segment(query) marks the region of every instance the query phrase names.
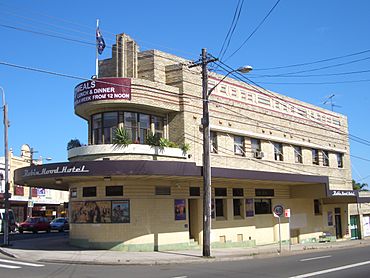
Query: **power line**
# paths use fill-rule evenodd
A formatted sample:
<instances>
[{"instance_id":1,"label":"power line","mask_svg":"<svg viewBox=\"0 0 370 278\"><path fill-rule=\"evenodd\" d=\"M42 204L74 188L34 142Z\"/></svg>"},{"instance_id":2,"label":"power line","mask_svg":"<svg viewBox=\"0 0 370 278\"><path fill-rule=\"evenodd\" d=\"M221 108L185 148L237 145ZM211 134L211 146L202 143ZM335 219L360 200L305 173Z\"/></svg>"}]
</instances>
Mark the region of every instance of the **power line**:
<instances>
[{"instance_id":1,"label":"power line","mask_svg":"<svg viewBox=\"0 0 370 278\"><path fill-rule=\"evenodd\" d=\"M262 68L258 69L258 68L252 70L255 71L262 71L271 70L288 68L304 66L309 65L331 61L335 60L349 57L359 55L370 52L370 49L362 51L353 53L340 56L319 60L314 61L310 62L301 63L289 65L272 67L268 68Z\"/></svg>"},{"instance_id":2,"label":"power line","mask_svg":"<svg viewBox=\"0 0 370 278\"><path fill-rule=\"evenodd\" d=\"M366 73L370 72L370 70L363 70L359 71L344 72L334 73L327 73L317 74L299 75L287 75L283 74L279 75L253 75L253 78L269 78L273 77L282 78L288 77L289 78L299 78L314 77L333 76L348 75L357 74Z\"/></svg>"},{"instance_id":3,"label":"power line","mask_svg":"<svg viewBox=\"0 0 370 278\"><path fill-rule=\"evenodd\" d=\"M237 6L234 13L233 19L227 34L222 45L222 47L218 56L219 56L220 61L221 60L225 54L230 44L231 40L232 37L238 23L242 9L243 3L244 5L244 0L238 0ZM224 48L226 42L226 45L225 50Z\"/></svg>"},{"instance_id":4,"label":"power line","mask_svg":"<svg viewBox=\"0 0 370 278\"><path fill-rule=\"evenodd\" d=\"M252 32L242 44L226 59L224 60L226 61L236 54L248 41L257 31L266 20L278 4L279 4L280 0L278 0L263 19Z\"/></svg>"}]
</instances>

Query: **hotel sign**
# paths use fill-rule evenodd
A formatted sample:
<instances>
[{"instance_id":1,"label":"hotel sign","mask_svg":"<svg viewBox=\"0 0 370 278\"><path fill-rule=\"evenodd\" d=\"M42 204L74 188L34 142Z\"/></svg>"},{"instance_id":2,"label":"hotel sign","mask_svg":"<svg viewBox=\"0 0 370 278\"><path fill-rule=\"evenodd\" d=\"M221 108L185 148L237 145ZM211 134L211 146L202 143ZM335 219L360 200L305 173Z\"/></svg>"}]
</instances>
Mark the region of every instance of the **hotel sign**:
<instances>
[{"instance_id":1,"label":"hotel sign","mask_svg":"<svg viewBox=\"0 0 370 278\"><path fill-rule=\"evenodd\" d=\"M100 79L95 79L84 82L77 85L74 90L74 107L89 102L105 100L131 100L131 79L127 78L102 78Z\"/></svg>"}]
</instances>

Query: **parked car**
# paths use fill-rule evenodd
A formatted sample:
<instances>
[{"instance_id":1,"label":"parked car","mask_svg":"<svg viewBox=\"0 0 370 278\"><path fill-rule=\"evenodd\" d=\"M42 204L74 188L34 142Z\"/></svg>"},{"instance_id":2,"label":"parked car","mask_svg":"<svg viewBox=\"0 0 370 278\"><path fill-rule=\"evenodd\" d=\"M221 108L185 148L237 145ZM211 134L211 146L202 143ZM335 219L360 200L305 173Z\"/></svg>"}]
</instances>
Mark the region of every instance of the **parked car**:
<instances>
[{"instance_id":1,"label":"parked car","mask_svg":"<svg viewBox=\"0 0 370 278\"><path fill-rule=\"evenodd\" d=\"M66 230L69 230L69 225L68 218L62 217L57 218L53 219L50 223L51 230L59 230L57 231L62 232Z\"/></svg>"},{"instance_id":2,"label":"parked car","mask_svg":"<svg viewBox=\"0 0 370 278\"><path fill-rule=\"evenodd\" d=\"M13 211L10 208L9 211L9 232L14 232L16 229L16 223ZM0 209L0 232L3 233L4 231L4 223L5 213L5 209Z\"/></svg>"},{"instance_id":3,"label":"parked car","mask_svg":"<svg viewBox=\"0 0 370 278\"><path fill-rule=\"evenodd\" d=\"M19 230L19 233L23 233L23 231L31 231L34 233L38 233L36 232L43 231L50 232L51 229L50 224L47 218L43 217L28 217L25 222L20 223L18 230Z\"/></svg>"}]
</instances>

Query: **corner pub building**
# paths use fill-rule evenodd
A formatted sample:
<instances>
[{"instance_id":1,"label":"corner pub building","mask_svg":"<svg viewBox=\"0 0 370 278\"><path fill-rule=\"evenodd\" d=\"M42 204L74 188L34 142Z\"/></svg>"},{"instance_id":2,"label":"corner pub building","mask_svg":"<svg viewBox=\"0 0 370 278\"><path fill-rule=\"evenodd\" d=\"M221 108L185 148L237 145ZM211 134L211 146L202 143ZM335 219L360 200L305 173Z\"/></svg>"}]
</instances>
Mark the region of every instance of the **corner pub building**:
<instances>
[{"instance_id":1,"label":"corner pub building","mask_svg":"<svg viewBox=\"0 0 370 278\"><path fill-rule=\"evenodd\" d=\"M72 148L68 152L69 162L47 164L22 168L15 171L16 184L43 185L47 188L69 190L70 243L81 247L131 251L173 250L200 247L202 240L203 187L202 172L203 139L202 134L202 84L200 68L188 68L190 61L156 50L140 51L135 41L125 34L118 34L112 50L112 58L99 61L99 77L75 86L74 102L75 114L87 122L88 144ZM210 98L211 159L212 173L212 216L211 247L252 246L273 243L279 241L278 222L272 211L274 206L281 205L291 213L290 224L287 218L281 217L282 240L286 242L291 234L292 244L317 241L324 231L332 234L331 240L349 238L348 203L359 201L358 193L352 190L347 118L343 115L232 79L228 77L212 91ZM215 86L224 76L210 72L209 88ZM117 134L124 142L113 142Z\"/></svg>"}]
</instances>

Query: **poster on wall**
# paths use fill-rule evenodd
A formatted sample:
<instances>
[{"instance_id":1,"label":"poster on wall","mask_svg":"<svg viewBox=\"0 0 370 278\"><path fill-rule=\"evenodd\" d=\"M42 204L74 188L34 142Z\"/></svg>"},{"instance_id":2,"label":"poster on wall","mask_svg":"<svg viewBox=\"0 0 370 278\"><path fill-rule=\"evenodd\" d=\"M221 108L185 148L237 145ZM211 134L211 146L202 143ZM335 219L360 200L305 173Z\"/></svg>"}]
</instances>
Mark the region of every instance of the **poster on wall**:
<instances>
[{"instance_id":1,"label":"poster on wall","mask_svg":"<svg viewBox=\"0 0 370 278\"><path fill-rule=\"evenodd\" d=\"M370 216L364 216L363 219L363 223L364 237L366 237L370 236Z\"/></svg>"},{"instance_id":2,"label":"poster on wall","mask_svg":"<svg viewBox=\"0 0 370 278\"><path fill-rule=\"evenodd\" d=\"M175 220L186 220L186 203L185 199L176 199L174 200L175 214Z\"/></svg>"},{"instance_id":3,"label":"poster on wall","mask_svg":"<svg viewBox=\"0 0 370 278\"><path fill-rule=\"evenodd\" d=\"M87 201L83 202L71 202L71 222L74 223L111 223L111 201Z\"/></svg>"},{"instance_id":4,"label":"poster on wall","mask_svg":"<svg viewBox=\"0 0 370 278\"><path fill-rule=\"evenodd\" d=\"M247 198L246 201L246 217L253 217L254 215L254 202L253 198Z\"/></svg>"},{"instance_id":5,"label":"poster on wall","mask_svg":"<svg viewBox=\"0 0 370 278\"><path fill-rule=\"evenodd\" d=\"M328 211L328 226L333 226L333 213L330 211Z\"/></svg>"},{"instance_id":6,"label":"poster on wall","mask_svg":"<svg viewBox=\"0 0 370 278\"><path fill-rule=\"evenodd\" d=\"M130 205L129 200L125 200L121 201L112 201L112 223L130 223Z\"/></svg>"}]
</instances>

